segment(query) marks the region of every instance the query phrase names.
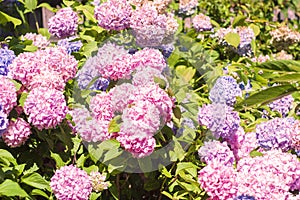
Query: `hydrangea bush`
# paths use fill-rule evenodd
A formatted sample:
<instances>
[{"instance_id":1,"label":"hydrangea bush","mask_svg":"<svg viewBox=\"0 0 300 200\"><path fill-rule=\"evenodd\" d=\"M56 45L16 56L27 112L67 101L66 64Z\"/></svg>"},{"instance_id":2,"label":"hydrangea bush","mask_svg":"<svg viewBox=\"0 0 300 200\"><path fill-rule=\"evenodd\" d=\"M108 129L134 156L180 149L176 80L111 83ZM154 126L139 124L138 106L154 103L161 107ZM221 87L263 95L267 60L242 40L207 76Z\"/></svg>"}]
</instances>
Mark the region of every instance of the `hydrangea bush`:
<instances>
[{"instance_id":1,"label":"hydrangea bush","mask_svg":"<svg viewBox=\"0 0 300 200\"><path fill-rule=\"evenodd\" d=\"M134 199L257 200L291 200L300 199L300 90L298 82L300 78L299 45L299 7L296 1L247 1L227 0L223 1L151 0L64 1L56 7L34 0L4 1L0 2L0 199L54 199L63 200ZM54 13L44 25L28 19L28 12L37 21L37 10L42 7ZM1 34L10 29L12 33Z\"/></svg>"}]
</instances>

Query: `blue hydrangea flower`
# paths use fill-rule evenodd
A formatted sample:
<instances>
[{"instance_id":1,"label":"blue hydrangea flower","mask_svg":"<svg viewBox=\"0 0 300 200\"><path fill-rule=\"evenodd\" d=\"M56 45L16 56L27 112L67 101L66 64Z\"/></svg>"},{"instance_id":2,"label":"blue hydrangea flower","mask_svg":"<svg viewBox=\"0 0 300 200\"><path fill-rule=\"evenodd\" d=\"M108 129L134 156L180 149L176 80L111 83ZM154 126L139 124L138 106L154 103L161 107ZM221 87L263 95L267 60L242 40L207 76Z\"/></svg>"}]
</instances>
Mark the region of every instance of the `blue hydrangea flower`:
<instances>
[{"instance_id":1,"label":"blue hydrangea flower","mask_svg":"<svg viewBox=\"0 0 300 200\"><path fill-rule=\"evenodd\" d=\"M266 150L276 149L280 149L283 151L287 151L291 149L292 147L292 139L293 135L296 131L295 128L297 124L297 122L294 118L288 117L290 118L275 118L265 122L261 123L256 126L256 135L257 141L260 146Z\"/></svg>"},{"instance_id":2,"label":"blue hydrangea flower","mask_svg":"<svg viewBox=\"0 0 300 200\"><path fill-rule=\"evenodd\" d=\"M165 59L169 58L170 56L173 52L175 48L173 44L171 43L169 44L168 44L160 46L160 48L162 51L162 53Z\"/></svg>"},{"instance_id":3,"label":"blue hydrangea flower","mask_svg":"<svg viewBox=\"0 0 300 200\"><path fill-rule=\"evenodd\" d=\"M219 78L218 78L216 82L212 88L209 93L209 99L210 99L212 103L218 103L225 104L229 106L233 106L236 101L236 97L242 95L241 88L240 90L239 86L234 78L230 76L223 76Z\"/></svg>"},{"instance_id":4,"label":"blue hydrangea flower","mask_svg":"<svg viewBox=\"0 0 300 200\"><path fill-rule=\"evenodd\" d=\"M7 76L7 75L9 71L8 69L8 65L11 64L15 57L16 57L13 51L8 49L7 47L2 47L4 48L0 48L0 76Z\"/></svg>"},{"instance_id":5,"label":"blue hydrangea flower","mask_svg":"<svg viewBox=\"0 0 300 200\"><path fill-rule=\"evenodd\" d=\"M255 200L255 197L248 195L242 194L244 195L237 196L239 197L234 198L234 200Z\"/></svg>"},{"instance_id":6,"label":"blue hydrangea flower","mask_svg":"<svg viewBox=\"0 0 300 200\"><path fill-rule=\"evenodd\" d=\"M240 82L239 84L239 88L242 90L246 91L247 93L245 94L245 98L248 98L249 97L249 93L248 92L251 91L252 87L252 85L249 79L248 78L247 85L244 84L244 82Z\"/></svg>"},{"instance_id":7,"label":"blue hydrangea flower","mask_svg":"<svg viewBox=\"0 0 300 200\"><path fill-rule=\"evenodd\" d=\"M292 109L294 100L292 96L290 95L288 95L284 97L274 101L267 105L271 108L272 111L277 111L283 116L281 117L286 117L291 109Z\"/></svg>"},{"instance_id":8,"label":"blue hydrangea flower","mask_svg":"<svg viewBox=\"0 0 300 200\"><path fill-rule=\"evenodd\" d=\"M177 134L182 135L185 128L187 127L193 129L195 129L195 126L193 120L192 120L189 118L183 118L183 119L180 125L181 126L180 128L176 127L175 128L173 131Z\"/></svg>"},{"instance_id":9,"label":"blue hydrangea flower","mask_svg":"<svg viewBox=\"0 0 300 200\"><path fill-rule=\"evenodd\" d=\"M77 38L75 36L71 36L73 37L66 38L58 41L57 45L60 46L65 47L68 54L71 54L73 52L78 52L82 46L83 45L81 41L80 40L76 41L72 41Z\"/></svg>"},{"instance_id":10,"label":"blue hydrangea flower","mask_svg":"<svg viewBox=\"0 0 300 200\"><path fill-rule=\"evenodd\" d=\"M8 122L7 115L2 111L2 107L0 107L0 136L5 132L8 126Z\"/></svg>"}]
</instances>

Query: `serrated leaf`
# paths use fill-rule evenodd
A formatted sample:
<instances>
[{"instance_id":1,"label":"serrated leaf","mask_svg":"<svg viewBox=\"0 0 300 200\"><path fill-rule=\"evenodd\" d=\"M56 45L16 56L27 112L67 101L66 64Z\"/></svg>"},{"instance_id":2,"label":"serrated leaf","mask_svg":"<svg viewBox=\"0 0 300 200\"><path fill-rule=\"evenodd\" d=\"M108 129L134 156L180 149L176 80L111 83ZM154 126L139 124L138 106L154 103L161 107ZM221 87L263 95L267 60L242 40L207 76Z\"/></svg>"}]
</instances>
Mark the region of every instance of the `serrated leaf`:
<instances>
[{"instance_id":1,"label":"serrated leaf","mask_svg":"<svg viewBox=\"0 0 300 200\"><path fill-rule=\"evenodd\" d=\"M172 174L165 168L167 167L163 167L161 171L161 173L167 177L168 178L172 178Z\"/></svg>"},{"instance_id":2,"label":"serrated leaf","mask_svg":"<svg viewBox=\"0 0 300 200\"><path fill-rule=\"evenodd\" d=\"M238 26L242 26L244 24L247 17L243 15L239 15L236 17L235 18L232 23L233 28L234 27Z\"/></svg>"},{"instance_id":3,"label":"serrated leaf","mask_svg":"<svg viewBox=\"0 0 300 200\"><path fill-rule=\"evenodd\" d=\"M60 156L61 155L51 152L51 158L53 158L54 159L56 163L56 167L59 168L65 165L65 163Z\"/></svg>"},{"instance_id":4,"label":"serrated leaf","mask_svg":"<svg viewBox=\"0 0 300 200\"><path fill-rule=\"evenodd\" d=\"M264 104L266 104L282 97L290 94L296 91L299 91L294 86L290 85L279 85L281 86L276 86L263 90L252 95L245 100L235 106L237 110L238 109L242 106L251 107L255 105Z\"/></svg>"},{"instance_id":5,"label":"serrated leaf","mask_svg":"<svg viewBox=\"0 0 300 200\"><path fill-rule=\"evenodd\" d=\"M229 33L225 35L225 41L229 44L235 47L236 49L240 43L240 38L239 34L235 33Z\"/></svg>"},{"instance_id":6,"label":"serrated leaf","mask_svg":"<svg viewBox=\"0 0 300 200\"><path fill-rule=\"evenodd\" d=\"M49 182L44 179L41 175L35 172L31 173L33 174L28 174L24 175L21 179L21 182L33 187L37 188L38 189L43 189L41 190L45 189L49 191L51 191L50 187Z\"/></svg>"},{"instance_id":7,"label":"serrated leaf","mask_svg":"<svg viewBox=\"0 0 300 200\"><path fill-rule=\"evenodd\" d=\"M6 196L10 197L14 196L23 197L28 197L28 194L21 188L19 184L9 179L8 179L1 183L0 186L0 196Z\"/></svg>"},{"instance_id":8,"label":"serrated leaf","mask_svg":"<svg viewBox=\"0 0 300 200\"><path fill-rule=\"evenodd\" d=\"M46 198L47 199L49 199L49 197L44 191L37 189L33 189L30 194L33 196L42 196Z\"/></svg>"},{"instance_id":9,"label":"serrated leaf","mask_svg":"<svg viewBox=\"0 0 300 200\"><path fill-rule=\"evenodd\" d=\"M1 162L7 165L8 167L11 162L13 165L17 165L17 161L16 160L11 153L6 150L2 149L0 149L0 162Z\"/></svg>"}]
</instances>

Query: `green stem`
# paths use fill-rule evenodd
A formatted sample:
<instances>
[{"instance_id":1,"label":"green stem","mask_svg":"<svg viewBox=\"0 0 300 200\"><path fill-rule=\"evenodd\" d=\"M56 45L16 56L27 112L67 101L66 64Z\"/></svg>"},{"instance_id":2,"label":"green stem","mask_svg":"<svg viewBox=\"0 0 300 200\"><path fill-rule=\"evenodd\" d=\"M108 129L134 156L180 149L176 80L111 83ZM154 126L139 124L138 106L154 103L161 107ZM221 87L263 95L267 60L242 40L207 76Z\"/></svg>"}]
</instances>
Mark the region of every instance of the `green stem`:
<instances>
[{"instance_id":1,"label":"green stem","mask_svg":"<svg viewBox=\"0 0 300 200\"><path fill-rule=\"evenodd\" d=\"M35 20L35 24L38 32L39 32L39 27L40 29L38 22L37 17L35 12L34 11L32 12Z\"/></svg>"}]
</instances>

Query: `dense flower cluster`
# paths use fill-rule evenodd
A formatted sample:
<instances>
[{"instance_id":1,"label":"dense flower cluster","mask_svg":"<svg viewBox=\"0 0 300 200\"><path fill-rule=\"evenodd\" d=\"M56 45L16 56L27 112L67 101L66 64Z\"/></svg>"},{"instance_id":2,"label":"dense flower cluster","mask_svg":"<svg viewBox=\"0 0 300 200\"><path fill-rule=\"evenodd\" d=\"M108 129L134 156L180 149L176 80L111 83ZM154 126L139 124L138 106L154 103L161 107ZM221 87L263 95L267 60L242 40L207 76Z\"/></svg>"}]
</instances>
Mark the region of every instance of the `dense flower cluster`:
<instances>
[{"instance_id":1,"label":"dense flower cluster","mask_svg":"<svg viewBox=\"0 0 300 200\"><path fill-rule=\"evenodd\" d=\"M164 13L168 7L169 5L172 1L173 0L153 0L152 4L154 5L152 6L155 6L159 14L160 13Z\"/></svg>"},{"instance_id":2,"label":"dense flower cluster","mask_svg":"<svg viewBox=\"0 0 300 200\"><path fill-rule=\"evenodd\" d=\"M29 116L28 119L29 122L40 130L45 129L55 128L59 124L60 124L65 117L68 109L66 105L65 96L64 98L63 92L45 87L39 87L32 90L29 94L25 102L24 106L24 110L25 114Z\"/></svg>"},{"instance_id":3,"label":"dense flower cluster","mask_svg":"<svg viewBox=\"0 0 300 200\"><path fill-rule=\"evenodd\" d=\"M108 188L109 184L108 182L105 182L106 178L106 176L98 172L91 172L90 175L90 179L91 177L93 191L98 192L100 192Z\"/></svg>"},{"instance_id":4,"label":"dense flower cluster","mask_svg":"<svg viewBox=\"0 0 300 200\"><path fill-rule=\"evenodd\" d=\"M3 133L2 138L3 140L8 146L13 147L18 147L24 144L29 137L31 133L31 128L29 124L23 119L21 118L19 118L15 120L17 121L10 121L6 132Z\"/></svg>"},{"instance_id":5,"label":"dense flower cluster","mask_svg":"<svg viewBox=\"0 0 300 200\"><path fill-rule=\"evenodd\" d=\"M216 103L226 104L229 106L233 106L236 101L236 97L242 95L241 88L240 90L239 86L234 78L230 76L223 76L219 78L218 78L214 85L210 91L209 94L209 100L210 98L211 102Z\"/></svg>"},{"instance_id":6,"label":"dense flower cluster","mask_svg":"<svg viewBox=\"0 0 300 200\"><path fill-rule=\"evenodd\" d=\"M192 15L195 11L199 3L198 0L180 0L179 3L179 13L182 13L186 15Z\"/></svg>"},{"instance_id":7,"label":"dense flower cluster","mask_svg":"<svg viewBox=\"0 0 300 200\"><path fill-rule=\"evenodd\" d=\"M217 162L222 163L227 166L232 166L235 159L233 153L228 146L226 142L220 143L222 142L216 141L207 141L209 142L204 142L204 144L198 151L199 156L201 160L208 164L212 162Z\"/></svg>"},{"instance_id":8,"label":"dense flower cluster","mask_svg":"<svg viewBox=\"0 0 300 200\"><path fill-rule=\"evenodd\" d=\"M143 6L136 9L132 14L130 21L130 27L133 31L134 36L135 34L137 44L143 47L157 47L163 45L161 44L169 43L173 35L177 31L178 25L172 14L160 14L155 7L150 4L143 4Z\"/></svg>"},{"instance_id":9,"label":"dense flower cluster","mask_svg":"<svg viewBox=\"0 0 300 200\"><path fill-rule=\"evenodd\" d=\"M210 130L211 130L213 135L217 138L221 137L225 139L230 138L234 135L239 128L240 119L237 112L233 111L233 108L230 107L225 104L220 104L214 103L212 104L207 104L209 105L204 104L199 110L198 116L198 120L200 125L205 126Z\"/></svg>"},{"instance_id":10,"label":"dense flower cluster","mask_svg":"<svg viewBox=\"0 0 300 200\"><path fill-rule=\"evenodd\" d=\"M0 48L0 76L7 76L9 71L8 66L9 65L10 65L15 58L16 57L14 51L10 50L6 47L2 47L4 48Z\"/></svg>"},{"instance_id":11,"label":"dense flower cluster","mask_svg":"<svg viewBox=\"0 0 300 200\"><path fill-rule=\"evenodd\" d=\"M9 114L13 107L17 105L17 95L15 86L13 82L9 79L3 76L0 76L0 104L2 107L2 109L5 114Z\"/></svg>"},{"instance_id":12,"label":"dense flower cluster","mask_svg":"<svg viewBox=\"0 0 300 200\"><path fill-rule=\"evenodd\" d=\"M244 194L240 195L233 199L236 200L254 200L256 199L252 196L247 195Z\"/></svg>"},{"instance_id":13,"label":"dense flower cluster","mask_svg":"<svg viewBox=\"0 0 300 200\"><path fill-rule=\"evenodd\" d=\"M23 39L32 40L33 43L32 44L39 48L44 48L48 46L49 46L50 42L48 41L46 37L40 34L32 33L26 33L23 37Z\"/></svg>"},{"instance_id":14,"label":"dense flower cluster","mask_svg":"<svg viewBox=\"0 0 300 200\"><path fill-rule=\"evenodd\" d=\"M162 72L154 68L148 67L144 67L146 68L138 68L136 73L133 76L132 81L133 85L142 85L155 84L154 80L155 78L155 77L165 81L166 82L168 81L164 79L166 78L160 73Z\"/></svg>"},{"instance_id":15,"label":"dense flower cluster","mask_svg":"<svg viewBox=\"0 0 300 200\"><path fill-rule=\"evenodd\" d=\"M258 144L263 148L267 150L274 149L280 149L284 151L287 151L293 147L292 137L296 134L298 134L300 131L298 126L299 122L293 118L275 118L265 122L261 123L256 126L256 131Z\"/></svg>"},{"instance_id":16,"label":"dense flower cluster","mask_svg":"<svg viewBox=\"0 0 300 200\"><path fill-rule=\"evenodd\" d=\"M4 113L2 109L2 107L0 104L0 136L5 132L8 126L8 123L7 114Z\"/></svg>"},{"instance_id":17,"label":"dense flower cluster","mask_svg":"<svg viewBox=\"0 0 300 200\"><path fill-rule=\"evenodd\" d=\"M78 52L82 46L83 45L81 41L80 40L74 41L72 40L78 39L74 36L71 37L59 40L57 43L58 46L61 46L65 48L68 54L71 54L73 52Z\"/></svg>"},{"instance_id":18,"label":"dense flower cluster","mask_svg":"<svg viewBox=\"0 0 300 200\"><path fill-rule=\"evenodd\" d=\"M268 55L260 55L257 57L255 57L251 59L251 61L261 63L265 62L270 60L270 56Z\"/></svg>"},{"instance_id":19,"label":"dense flower cluster","mask_svg":"<svg viewBox=\"0 0 300 200\"><path fill-rule=\"evenodd\" d=\"M77 63L76 59L72 56L67 54L64 48L60 47L50 47L45 49L34 52L26 52L19 54L9 67L10 72L13 78L22 82L23 85L29 89L37 88L35 87L40 86L51 86L56 89L60 90L64 90L64 84L75 76L77 68Z\"/></svg>"},{"instance_id":20,"label":"dense flower cluster","mask_svg":"<svg viewBox=\"0 0 300 200\"><path fill-rule=\"evenodd\" d=\"M51 179L50 186L55 196L58 200L87 200L89 197L92 191L92 184L90 176L84 171L72 165L68 165L70 166L64 166L57 170L56 171L54 175Z\"/></svg>"},{"instance_id":21,"label":"dense flower cluster","mask_svg":"<svg viewBox=\"0 0 300 200\"><path fill-rule=\"evenodd\" d=\"M276 54L275 55L274 57L278 60L293 60L293 55L287 53L286 51L282 50Z\"/></svg>"},{"instance_id":22,"label":"dense flower cluster","mask_svg":"<svg viewBox=\"0 0 300 200\"><path fill-rule=\"evenodd\" d=\"M49 30L50 33L55 36L59 38L67 37L70 36L74 35L77 31L78 23L79 18L77 13L72 10L72 8L68 7L64 8L63 8L58 11L55 16L51 17L48 22Z\"/></svg>"},{"instance_id":23,"label":"dense flower cluster","mask_svg":"<svg viewBox=\"0 0 300 200\"><path fill-rule=\"evenodd\" d=\"M212 162L199 171L198 180L202 188L204 188L208 195L213 199L241 199L245 198L261 200L272 199L286 199L291 196L290 190L298 189L297 183L300 173L299 166L300 163L296 156L276 150L272 150L264 153L263 156L251 157L247 157L240 160L235 170L232 166L226 166L221 162Z\"/></svg>"},{"instance_id":24,"label":"dense flower cluster","mask_svg":"<svg viewBox=\"0 0 300 200\"><path fill-rule=\"evenodd\" d=\"M291 109L292 109L293 105L294 99L291 95L288 95L272 102L269 104L268 105L271 109L273 111L277 111L284 117L286 117Z\"/></svg>"},{"instance_id":25,"label":"dense flower cluster","mask_svg":"<svg viewBox=\"0 0 300 200\"><path fill-rule=\"evenodd\" d=\"M210 21L210 17L207 16L201 13L197 15L192 19L193 27L199 32L204 31L208 31L212 29L213 28L212 25Z\"/></svg>"},{"instance_id":26,"label":"dense flower cluster","mask_svg":"<svg viewBox=\"0 0 300 200\"><path fill-rule=\"evenodd\" d=\"M98 21L98 25L105 29L110 30L115 30L119 31L128 28L130 24L130 18L132 13L132 9L129 3L125 0L109 0L106 2L101 4L95 8L95 17Z\"/></svg>"}]
</instances>

